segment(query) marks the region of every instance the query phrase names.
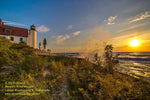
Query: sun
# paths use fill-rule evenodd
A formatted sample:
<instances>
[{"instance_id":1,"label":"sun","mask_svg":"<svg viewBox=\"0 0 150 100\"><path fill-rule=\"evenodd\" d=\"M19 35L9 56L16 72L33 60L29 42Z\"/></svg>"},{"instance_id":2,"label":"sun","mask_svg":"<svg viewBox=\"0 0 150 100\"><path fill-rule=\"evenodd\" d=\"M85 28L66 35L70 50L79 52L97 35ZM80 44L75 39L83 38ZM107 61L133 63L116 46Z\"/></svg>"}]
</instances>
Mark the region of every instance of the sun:
<instances>
[{"instance_id":1,"label":"sun","mask_svg":"<svg viewBox=\"0 0 150 100\"><path fill-rule=\"evenodd\" d=\"M132 40L130 43L131 48L132 47L136 47L140 45L140 42L137 40Z\"/></svg>"}]
</instances>

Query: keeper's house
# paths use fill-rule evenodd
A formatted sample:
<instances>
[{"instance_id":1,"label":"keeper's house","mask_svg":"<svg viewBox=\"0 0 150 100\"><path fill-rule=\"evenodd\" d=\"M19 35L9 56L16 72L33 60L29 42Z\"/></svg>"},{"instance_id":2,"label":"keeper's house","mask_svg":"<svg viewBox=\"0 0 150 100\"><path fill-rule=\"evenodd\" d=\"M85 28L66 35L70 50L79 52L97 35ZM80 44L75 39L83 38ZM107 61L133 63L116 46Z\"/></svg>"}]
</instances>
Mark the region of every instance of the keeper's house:
<instances>
[{"instance_id":1,"label":"keeper's house","mask_svg":"<svg viewBox=\"0 0 150 100\"><path fill-rule=\"evenodd\" d=\"M2 22L1 18L0 20L0 36L2 36L7 37L5 38L12 40L10 41L15 42L20 43L18 42L23 41L27 43L27 45L32 46L30 47L36 48L37 34L37 33L36 29L34 25L31 25L29 32L28 29L16 27L5 25L4 26L4 22Z\"/></svg>"}]
</instances>

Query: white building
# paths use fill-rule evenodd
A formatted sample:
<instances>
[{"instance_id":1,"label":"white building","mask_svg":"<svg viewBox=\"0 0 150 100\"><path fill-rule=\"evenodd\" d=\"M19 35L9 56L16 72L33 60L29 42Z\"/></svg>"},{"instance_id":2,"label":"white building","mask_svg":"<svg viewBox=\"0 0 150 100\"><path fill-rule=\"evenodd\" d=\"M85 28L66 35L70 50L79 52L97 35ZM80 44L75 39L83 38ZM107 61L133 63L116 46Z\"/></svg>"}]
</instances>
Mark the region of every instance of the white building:
<instances>
[{"instance_id":1,"label":"white building","mask_svg":"<svg viewBox=\"0 0 150 100\"><path fill-rule=\"evenodd\" d=\"M6 37L6 38L11 40L11 41L19 43L19 42L23 41L29 45L31 47L36 48L37 34L37 33L36 29L34 25L31 26L29 32L28 29L16 27L5 25L4 26L4 22L2 22L1 18L0 20L0 36L2 36Z\"/></svg>"},{"instance_id":2,"label":"white building","mask_svg":"<svg viewBox=\"0 0 150 100\"><path fill-rule=\"evenodd\" d=\"M28 36L27 40L27 44L32 47L35 48L36 48L37 38L37 34L36 27L33 25L31 25Z\"/></svg>"}]
</instances>

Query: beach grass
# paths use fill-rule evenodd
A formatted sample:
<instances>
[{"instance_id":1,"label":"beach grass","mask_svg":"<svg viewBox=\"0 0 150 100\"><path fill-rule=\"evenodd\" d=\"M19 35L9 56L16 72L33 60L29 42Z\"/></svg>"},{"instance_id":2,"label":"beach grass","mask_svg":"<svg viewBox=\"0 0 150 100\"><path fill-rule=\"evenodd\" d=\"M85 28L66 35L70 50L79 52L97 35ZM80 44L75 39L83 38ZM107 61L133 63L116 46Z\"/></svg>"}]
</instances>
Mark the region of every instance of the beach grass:
<instances>
[{"instance_id":1,"label":"beach grass","mask_svg":"<svg viewBox=\"0 0 150 100\"><path fill-rule=\"evenodd\" d=\"M105 50L105 63L103 66L98 63L92 63L86 59L73 58L62 56L50 56L44 57L34 54L34 50L23 43L16 44L12 43L8 40L0 36L0 95L0 100L63 100L61 99L70 100L150 100L150 82L146 81L143 79L138 79L128 75L121 73L114 69L114 65L113 60L111 54L112 53L111 49L111 45L109 45L108 50ZM21 82L25 85L19 85L22 86L27 85L34 90L30 91L25 87L21 87L19 91L9 91L6 89L16 89L16 87L6 87L7 85L11 86L13 85L6 82ZM20 95L8 95L5 93L20 93ZM21 91L22 88L25 91ZM15 85L17 83L12 83Z\"/></svg>"}]
</instances>

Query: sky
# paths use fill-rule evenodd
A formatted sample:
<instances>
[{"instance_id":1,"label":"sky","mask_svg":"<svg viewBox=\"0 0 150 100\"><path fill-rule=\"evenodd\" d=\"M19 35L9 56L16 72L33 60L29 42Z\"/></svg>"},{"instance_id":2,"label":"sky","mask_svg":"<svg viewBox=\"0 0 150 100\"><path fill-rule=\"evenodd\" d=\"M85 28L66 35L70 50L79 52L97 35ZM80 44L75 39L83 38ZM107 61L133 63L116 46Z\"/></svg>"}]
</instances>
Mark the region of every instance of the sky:
<instances>
[{"instance_id":1,"label":"sky","mask_svg":"<svg viewBox=\"0 0 150 100\"><path fill-rule=\"evenodd\" d=\"M7 25L20 27L30 29L30 25L35 24L37 31L37 48L40 41L41 43L45 37L47 40L47 48L51 49L53 53L54 52L86 52L103 51L105 44L112 44L115 52L146 52L150 51L150 0L0 0L0 17L5 24ZM135 39L140 41L140 45L136 47L131 47L129 42Z\"/></svg>"}]
</instances>

